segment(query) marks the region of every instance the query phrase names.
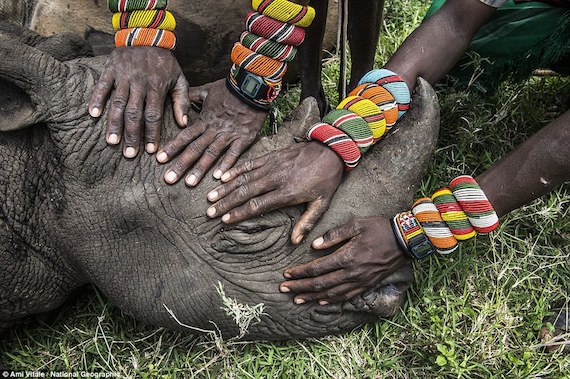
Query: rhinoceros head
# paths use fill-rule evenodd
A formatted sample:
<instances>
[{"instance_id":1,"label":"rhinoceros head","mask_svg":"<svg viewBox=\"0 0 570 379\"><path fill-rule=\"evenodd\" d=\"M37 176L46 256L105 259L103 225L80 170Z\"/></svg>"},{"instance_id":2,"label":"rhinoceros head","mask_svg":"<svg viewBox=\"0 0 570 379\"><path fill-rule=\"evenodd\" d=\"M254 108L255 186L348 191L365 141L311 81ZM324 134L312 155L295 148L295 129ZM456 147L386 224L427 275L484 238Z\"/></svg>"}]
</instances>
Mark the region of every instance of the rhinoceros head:
<instances>
[{"instance_id":1,"label":"rhinoceros head","mask_svg":"<svg viewBox=\"0 0 570 379\"><path fill-rule=\"evenodd\" d=\"M124 159L119 148L107 146L104 137L104 117L95 120L87 114L87 103L105 58L86 58L62 62L35 48L0 38L0 85L4 106L0 108L1 150L15 161L32 160L39 166L21 174L23 182L43 183L41 195L50 201L38 203L39 191L24 195L34 199L24 202L26 209L10 209L6 212L27 212L38 235L33 253L41 260L44 251L49 251L55 284L44 278L43 287L60 296L43 295L24 299L13 297L10 278L0 278L1 302L20 301L20 312L0 311L0 321L8 322L23 315L56 307L71 289L83 283L93 283L121 309L150 324L192 331L219 331L226 337L243 335L234 313L247 305L264 309L259 319L251 323L244 337L252 339L288 339L339 333L380 317L391 316L399 309L414 278L408 265L379 284L376 289L343 303L324 306L316 304L294 305L292 295L278 292L285 269L327 253L312 250L309 243L330 228L338 226L352 218L376 215L390 215L408 207L435 145L439 116L435 93L425 81L419 80L413 99L413 107L390 135L370 152L359 167L347 175L328 212L305 241L295 247L289 239L292 228L302 211L302 207L288 207L235 225L225 225L218 220L206 218L207 193L220 183L209 175L195 188L189 189L181 183L168 187L161 179L166 167L158 164L153 156L143 154L132 160ZM292 144L319 116L314 99L307 99L295 110L276 135L259 139L247 154L247 159ZM170 116L162 136L163 142L179 130ZM8 249L0 250L3 260L10 261L12 254ZM4 217L0 226L13 222L12 218ZM7 132L29 126L25 131ZM233 303L234 315L227 314ZM225 303L219 289L225 293ZM20 287L27 282L21 278Z\"/></svg>"}]
</instances>

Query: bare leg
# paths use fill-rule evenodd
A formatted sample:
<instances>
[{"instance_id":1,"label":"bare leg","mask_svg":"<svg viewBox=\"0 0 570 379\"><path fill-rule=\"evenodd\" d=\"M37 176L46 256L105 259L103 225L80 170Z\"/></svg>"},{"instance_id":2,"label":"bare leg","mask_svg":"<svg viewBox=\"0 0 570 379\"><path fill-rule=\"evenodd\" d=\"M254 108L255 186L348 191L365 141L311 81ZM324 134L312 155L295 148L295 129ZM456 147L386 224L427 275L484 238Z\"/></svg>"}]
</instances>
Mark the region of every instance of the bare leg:
<instances>
[{"instance_id":1,"label":"bare leg","mask_svg":"<svg viewBox=\"0 0 570 379\"><path fill-rule=\"evenodd\" d=\"M322 46L327 16L328 6L328 0L319 0L315 1L311 1L310 5L314 7L316 12L316 16L311 26L306 29L306 36L305 40L299 49L300 74L302 87L301 96L301 100L307 97L314 97L317 99L321 115L327 112L328 104L323 92L321 79L322 65Z\"/></svg>"}]
</instances>

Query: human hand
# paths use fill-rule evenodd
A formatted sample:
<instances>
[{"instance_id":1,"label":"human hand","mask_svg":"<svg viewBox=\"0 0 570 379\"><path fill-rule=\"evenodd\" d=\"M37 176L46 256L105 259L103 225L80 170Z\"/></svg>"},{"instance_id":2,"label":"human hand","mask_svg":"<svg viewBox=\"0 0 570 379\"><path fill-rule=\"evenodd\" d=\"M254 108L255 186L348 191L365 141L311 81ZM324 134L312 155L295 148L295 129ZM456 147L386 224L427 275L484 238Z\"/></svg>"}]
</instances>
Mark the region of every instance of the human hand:
<instances>
[{"instance_id":1,"label":"human hand","mask_svg":"<svg viewBox=\"0 0 570 379\"><path fill-rule=\"evenodd\" d=\"M170 93L173 103L174 116L179 126L185 126L187 122L187 110L190 104L188 93L189 85L179 65L171 51L163 48L136 46L138 47L117 48L112 51L107 60L104 70L95 87L89 105L89 112L92 117L99 117L104 109L106 102L110 99L107 121L106 141L113 145L118 144L124 135L123 153L126 158L134 158L138 153L143 126L146 152L151 153L156 152L164 119L163 111L166 95Z\"/></svg>"},{"instance_id":2,"label":"human hand","mask_svg":"<svg viewBox=\"0 0 570 379\"><path fill-rule=\"evenodd\" d=\"M280 284L280 292L292 292L297 294L294 299L296 304L301 304L306 302L317 301L322 305L347 300L375 287L384 279L403 265L408 260L399 248L388 219L377 217L370 217L361 219L354 219L340 227L330 230L312 243L312 247L317 250L327 249L337 245L343 244L329 255L318 258L312 261L286 270L284 275L288 280Z\"/></svg>"},{"instance_id":3,"label":"human hand","mask_svg":"<svg viewBox=\"0 0 570 379\"><path fill-rule=\"evenodd\" d=\"M164 175L164 179L168 184L173 184L190 169L190 173L185 178L186 185L193 186L198 184L208 170L219 157L224 154L213 175L216 179L220 179L223 173L235 164L240 156L255 139L265 120L267 112L253 109L230 92L226 86L225 78L203 86L190 89L190 100L194 102L203 102L203 108L197 120L190 126L182 131L159 151L157 158L160 163L166 163L176 156L169 168Z\"/></svg>"},{"instance_id":4,"label":"human hand","mask_svg":"<svg viewBox=\"0 0 570 379\"><path fill-rule=\"evenodd\" d=\"M298 244L306 233L311 230L316 223L329 207L332 199L341 181L344 165L336 153L320 143L312 142L308 143L299 143L292 146L240 164L222 175L222 181L227 182L208 193L208 199L214 203L207 211L208 217L217 217L222 214L222 221L226 223L234 223L286 206L308 203L307 209L295 224L291 237L293 243Z\"/></svg>"}]
</instances>

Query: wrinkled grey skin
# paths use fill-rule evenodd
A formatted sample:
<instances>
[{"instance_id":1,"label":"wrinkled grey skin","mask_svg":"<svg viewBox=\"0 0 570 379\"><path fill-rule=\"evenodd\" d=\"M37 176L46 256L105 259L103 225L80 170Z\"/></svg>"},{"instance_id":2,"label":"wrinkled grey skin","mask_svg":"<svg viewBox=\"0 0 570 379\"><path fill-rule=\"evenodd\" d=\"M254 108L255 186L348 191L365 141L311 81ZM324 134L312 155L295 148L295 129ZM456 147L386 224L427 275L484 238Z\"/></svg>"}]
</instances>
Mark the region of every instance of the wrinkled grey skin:
<instances>
[{"instance_id":1,"label":"wrinkled grey skin","mask_svg":"<svg viewBox=\"0 0 570 379\"><path fill-rule=\"evenodd\" d=\"M93 119L87 113L87 103L106 57L78 59L62 63L39 50L0 36L0 158L0 308L0 330L25 316L57 308L72 290L85 283L94 283L115 305L148 324L189 331L168 314L164 305L171 309L182 323L207 330L219 329L225 338L237 335L239 330L233 319L225 314L215 287L221 281L227 295L244 304L266 304L260 323L249 327L248 339L288 339L339 333L397 312L413 279L411 267L405 267L378 285L377 289L345 303L323 306L315 304L294 305L291 294L280 293L278 289L284 269L324 254L310 249L310 241L354 216L389 215L408 207L433 151L439 123L439 112L434 92L425 81L420 81L414 96L414 105L394 132L369 153L361 165L347 176L326 216L299 246L289 243L290 230L303 209L291 206L236 225L223 225L219 219L206 218L206 194L218 184L209 174L196 188L188 189L182 184L167 187L162 180L164 170L151 155L143 154L132 160L124 159L118 147L109 147L104 140L104 117ZM306 99L274 137L260 139L250 150L246 158L289 145L317 119L318 109L314 99ZM179 131L169 114L161 140L167 140Z\"/></svg>"},{"instance_id":2,"label":"wrinkled grey skin","mask_svg":"<svg viewBox=\"0 0 570 379\"><path fill-rule=\"evenodd\" d=\"M179 38L174 53L191 85L198 85L218 79L226 75L231 64L229 53L234 43L239 40L240 35L245 29L244 19L251 8L251 2L245 1L221 0L214 1L202 0L185 1L170 0L168 8L175 15L177 23L176 34ZM64 32L72 32L86 37L93 47L95 55L108 54L114 47L114 32L111 21L112 14L108 9L107 0L0 0L0 20L13 22L46 36ZM330 50L336 38L337 11L338 3L330 1L327 22L327 32L324 38L324 48ZM296 66L295 61L289 70L289 77L294 77Z\"/></svg>"}]
</instances>

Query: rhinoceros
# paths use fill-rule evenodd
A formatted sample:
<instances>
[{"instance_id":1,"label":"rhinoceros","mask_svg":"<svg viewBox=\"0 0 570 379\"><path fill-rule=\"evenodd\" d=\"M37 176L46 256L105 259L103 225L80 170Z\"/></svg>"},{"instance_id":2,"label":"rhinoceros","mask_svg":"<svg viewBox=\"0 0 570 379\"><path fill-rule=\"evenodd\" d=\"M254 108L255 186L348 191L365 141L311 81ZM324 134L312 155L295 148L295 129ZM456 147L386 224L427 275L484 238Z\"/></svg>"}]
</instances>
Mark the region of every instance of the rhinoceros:
<instances>
[{"instance_id":1,"label":"rhinoceros","mask_svg":"<svg viewBox=\"0 0 570 379\"><path fill-rule=\"evenodd\" d=\"M34 47L4 34L0 38L0 150L3 161L0 172L0 329L6 328L22 318L59 307L73 290L86 283L92 283L123 311L148 324L193 332L219 332L225 338L237 336L249 339L289 339L340 333L377 319L394 315L400 307L413 280L412 268L407 265L378 284L375 289L344 302L322 306L316 303L294 304L293 295L279 292L285 269L330 252L318 252L311 249L310 242L329 229L356 217L392 214L409 206L434 149L439 125L439 110L433 89L420 78L415 90L412 108L396 126L391 134L369 152L359 167L347 174L327 213L301 244L292 245L289 237L294 223L303 211L302 207L287 207L244 222L228 225L206 216L207 195L218 183L209 174L197 187L190 189L181 184L169 186L163 182L164 167L152 155L142 154L131 160L124 158L118 147L106 145L104 119L90 118L87 103L105 62L105 56L61 61L48 54L50 48L60 53L81 42L69 35L47 38ZM292 114L275 135L258 139L242 160L294 144L318 118L317 101L308 97ZM245 331L228 312L223 297L234 303L262 310ZM160 140L172 138L179 130L169 112Z\"/></svg>"}]
</instances>

